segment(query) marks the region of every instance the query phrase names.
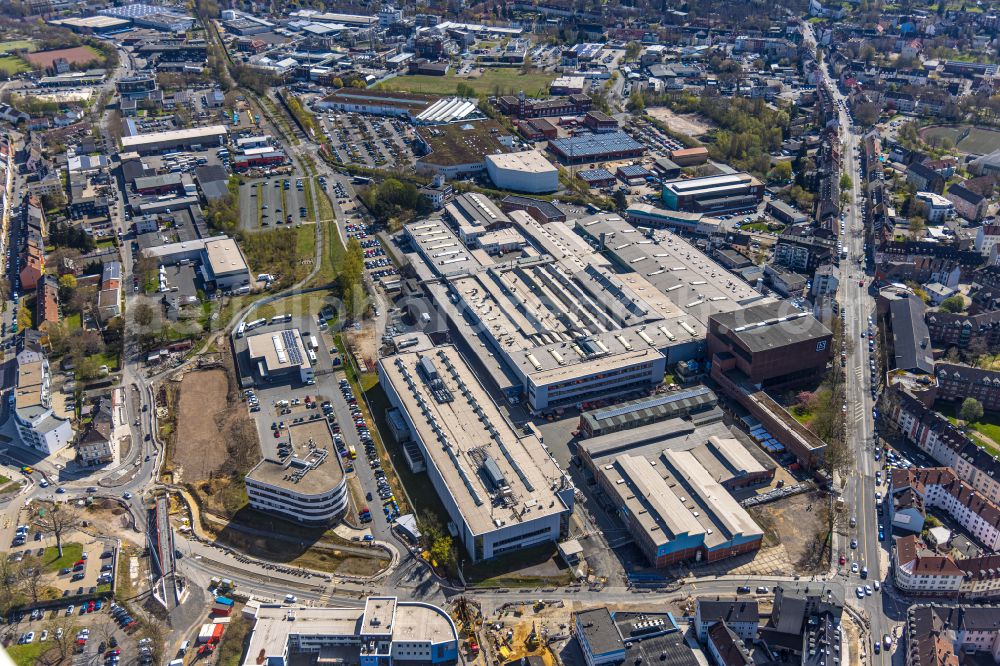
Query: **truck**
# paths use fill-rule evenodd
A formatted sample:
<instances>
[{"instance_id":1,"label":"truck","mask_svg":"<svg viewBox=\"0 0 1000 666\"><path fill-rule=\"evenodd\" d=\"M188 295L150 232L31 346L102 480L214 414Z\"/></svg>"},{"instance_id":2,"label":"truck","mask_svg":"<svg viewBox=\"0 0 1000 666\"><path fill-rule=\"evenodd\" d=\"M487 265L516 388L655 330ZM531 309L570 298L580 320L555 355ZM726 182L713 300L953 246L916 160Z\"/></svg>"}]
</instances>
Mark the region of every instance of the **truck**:
<instances>
[{"instance_id":1,"label":"truck","mask_svg":"<svg viewBox=\"0 0 1000 666\"><path fill-rule=\"evenodd\" d=\"M356 449L354 445L349 445L348 448L349 457L353 460L357 458L357 456Z\"/></svg>"},{"instance_id":2,"label":"truck","mask_svg":"<svg viewBox=\"0 0 1000 666\"><path fill-rule=\"evenodd\" d=\"M312 350L317 350L319 349L319 345L316 337L314 336L310 336L309 341L310 346Z\"/></svg>"},{"instance_id":3,"label":"truck","mask_svg":"<svg viewBox=\"0 0 1000 666\"><path fill-rule=\"evenodd\" d=\"M242 338L246 330L246 322L241 321L237 329L236 334L236 338Z\"/></svg>"}]
</instances>

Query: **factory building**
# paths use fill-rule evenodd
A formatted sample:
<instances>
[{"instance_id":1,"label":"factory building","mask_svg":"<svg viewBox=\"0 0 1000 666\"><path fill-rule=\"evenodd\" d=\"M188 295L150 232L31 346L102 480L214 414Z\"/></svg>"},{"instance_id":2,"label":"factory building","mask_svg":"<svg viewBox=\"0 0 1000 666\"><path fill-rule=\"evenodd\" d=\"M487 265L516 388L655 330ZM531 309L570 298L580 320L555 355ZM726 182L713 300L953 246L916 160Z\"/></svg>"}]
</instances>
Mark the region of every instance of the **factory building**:
<instances>
[{"instance_id":1,"label":"factory building","mask_svg":"<svg viewBox=\"0 0 1000 666\"><path fill-rule=\"evenodd\" d=\"M426 462L428 475L458 532L456 537L475 562L549 541L556 541L567 534L574 501L574 486L546 450L537 432L525 433L507 420L455 348L447 344L425 352L402 353L378 359L379 379L391 405L398 409L413 441L417 443Z\"/></svg>"},{"instance_id":2,"label":"factory building","mask_svg":"<svg viewBox=\"0 0 1000 666\"><path fill-rule=\"evenodd\" d=\"M715 561L760 549L763 532L730 494L730 490L767 483L774 477L774 465L763 465L724 425L722 411L715 406L680 418L672 418L583 440L577 444L580 458L617 511L618 515L651 565L661 567L685 561Z\"/></svg>"},{"instance_id":3,"label":"factory building","mask_svg":"<svg viewBox=\"0 0 1000 666\"><path fill-rule=\"evenodd\" d=\"M541 193L554 192L559 188L558 169L547 160L538 151L531 150L519 152L486 156L486 169L490 178L499 189L528 193Z\"/></svg>"},{"instance_id":4,"label":"factory building","mask_svg":"<svg viewBox=\"0 0 1000 666\"><path fill-rule=\"evenodd\" d=\"M548 144L548 148L562 164L569 165L593 162L603 162L636 158L642 156L645 151L644 146L624 131L618 130L599 134L583 134L571 137L551 140Z\"/></svg>"},{"instance_id":5,"label":"factory building","mask_svg":"<svg viewBox=\"0 0 1000 666\"><path fill-rule=\"evenodd\" d=\"M721 175L669 181L663 184L662 198L667 207L676 211L688 211L708 213L718 213L758 206L763 197L764 185L750 174L743 173Z\"/></svg>"}]
</instances>

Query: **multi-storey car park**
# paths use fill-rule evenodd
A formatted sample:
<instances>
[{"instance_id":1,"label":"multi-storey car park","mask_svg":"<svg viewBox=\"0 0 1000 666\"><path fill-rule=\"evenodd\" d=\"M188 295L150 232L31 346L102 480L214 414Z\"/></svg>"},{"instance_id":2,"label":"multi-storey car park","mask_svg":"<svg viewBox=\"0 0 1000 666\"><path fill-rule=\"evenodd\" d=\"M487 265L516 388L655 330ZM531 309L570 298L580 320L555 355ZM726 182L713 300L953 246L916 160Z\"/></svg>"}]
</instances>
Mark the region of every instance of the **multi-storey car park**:
<instances>
[{"instance_id":1,"label":"multi-storey car park","mask_svg":"<svg viewBox=\"0 0 1000 666\"><path fill-rule=\"evenodd\" d=\"M763 297L686 242L671 236L659 246L615 215L599 214L577 222L583 238L561 223L541 224L523 211L512 211L508 218L528 244L518 253L495 259L480 249L471 249L441 221L409 224L403 232L413 246L412 263L437 303L496 382L516 400L523 395L532 409L539 410L616 395L644 392L661 381L667 365L703 355L707 314L739 308ZM650 249L648 258L641 249L621 262L634 272L617 273L608 259L586 244L613 237L619 253L631 246ZM642 275L634 267L645 259L669 264ZM455 214L459 234L468 236L466 216Z\"/></svg>"},{"instance_id":2,"label":"multi-storey car park","mask_svg":"<svg viewBox=\"0 0 1000 666\"><path fill-rule=\"evenodd\" d=\"M574 486L543 445L537 432L523 432L509 423L454 346L447 345L423 352L401 353L378 360L379 379L391 405L397 408L411 437L417 443L426 462L427 473L458 532L457 537L475 562L566 536L574 502Z\"/></svg>"},{"instance_id":3,"label":"multi-storey car park","mask_svg":"<svg viewBox=\"0 0 1000 666\"><path fill-rule=\"evenodd\" d=\"M253 601L247 606L255 613L253 630L243 665L304 663L314 659L319 663L334 661L370 666L391 666L395 662L402 664L455 664L458 656L458 637L456 627L446 611L430 604L398 601L396 597L368 597L364 608L292 607Z\"/></svg>"}]
</instances>

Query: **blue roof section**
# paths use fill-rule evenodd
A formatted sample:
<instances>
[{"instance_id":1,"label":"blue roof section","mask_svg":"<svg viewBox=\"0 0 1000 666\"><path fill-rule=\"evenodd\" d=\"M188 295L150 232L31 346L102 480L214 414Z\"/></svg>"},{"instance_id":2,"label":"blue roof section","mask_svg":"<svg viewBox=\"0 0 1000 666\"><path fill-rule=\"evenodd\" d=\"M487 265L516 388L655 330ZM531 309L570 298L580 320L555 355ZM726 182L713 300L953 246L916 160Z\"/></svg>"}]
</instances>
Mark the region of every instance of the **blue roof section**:
<instances>
[{"instance_id":1,"label":"blue roof section","mask_svg":"<svg viewBox=\"0 0 1000 666\"><path fill-rule=\"evenodd\" d=\"M603 134L593 134L579 135L571 138L555 139L549 142L550 146L566 155L576 158L583 158L587 156L634 151L640 151L644 150L644 146L624 131L617 131Z\"/></svg>"},{"instance_id":2,"label":"blue roof section","mask_svg":"<svg viewBox=\"0 0 1000 666\"><path fill-rule=\"evenodd\" d=\"M617 168L618 170L625 178L644 177L651 174L649 171L643 167L638 165L628 165Z\"/></svg>"},{"instance_id":3,"label":"blue roof section","mask_svg":"<svg viewBox=\"0 0 1000 666\"><path fill-rule=\"evenodd\" d=\"M589 169L578 171L577 176L586 181L614 180L615 176L609 171L602 168L597 168L595 169Z\"/></svg>"}]
</instances>

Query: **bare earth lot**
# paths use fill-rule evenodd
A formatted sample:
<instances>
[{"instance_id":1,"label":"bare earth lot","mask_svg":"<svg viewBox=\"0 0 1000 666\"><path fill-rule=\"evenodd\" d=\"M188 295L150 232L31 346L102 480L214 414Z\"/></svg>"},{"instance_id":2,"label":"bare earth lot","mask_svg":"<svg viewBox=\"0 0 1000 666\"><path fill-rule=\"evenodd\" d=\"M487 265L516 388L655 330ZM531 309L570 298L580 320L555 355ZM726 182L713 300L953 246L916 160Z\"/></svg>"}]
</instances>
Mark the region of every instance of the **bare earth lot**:
<instances>
[{"instance_id":1,"label":"bare earth lot","mask_svg":"<svg viewBox=\"0 0 1000 666\"><path fill-rule=\"evenodd\" d=\"M779 545L784 548L791 563L797 573L808 572L823 565L816 560L819 554L815 537L821 522L818 499L814 493L807 493L782 499L751 510L751 514L765 530L765 545Z\"/></svg>"},{"instance_id":2,"label":"bare earth lot","mask_svg":"<svg viewBox=\"0 0 1000 666\"><path fill-rule=\"evenodd\" d=\"M226 456L226 444L220 424L229 410L227 406L228 383L226 372L222 368L188 373L182 380L178 405L177 428L173 456L177 477L189 482L209 478L211 474L219 469Z\"/></svg>"},{"instance_id":3,"label":"bare earth lot","mask_svg":"<svg viewBox=\"0 0 1000 666\"><path fill-rule=\"evenodd\" d=\"M653 108L647 108L646 112L651 116L656 119L666 123L671 129L690 136L695 137L705 134L714 128L711 122L706 119L694 114L677 114L665 107L657 107Z\"/></svg>"}]
</instances>

